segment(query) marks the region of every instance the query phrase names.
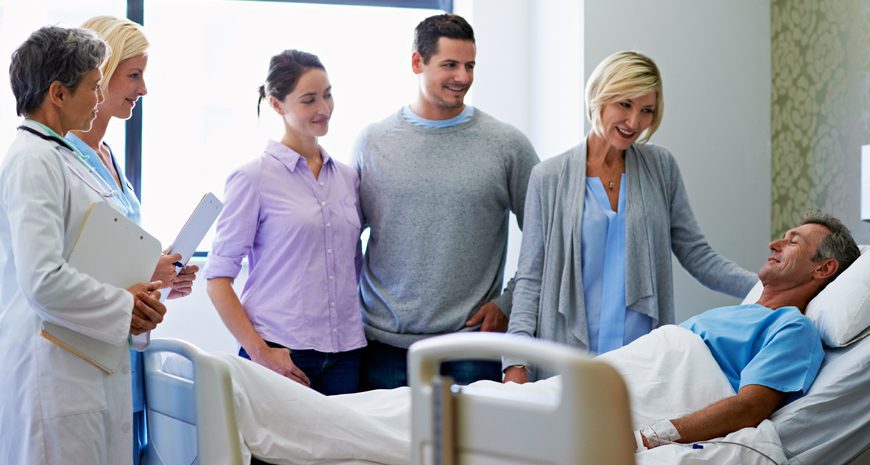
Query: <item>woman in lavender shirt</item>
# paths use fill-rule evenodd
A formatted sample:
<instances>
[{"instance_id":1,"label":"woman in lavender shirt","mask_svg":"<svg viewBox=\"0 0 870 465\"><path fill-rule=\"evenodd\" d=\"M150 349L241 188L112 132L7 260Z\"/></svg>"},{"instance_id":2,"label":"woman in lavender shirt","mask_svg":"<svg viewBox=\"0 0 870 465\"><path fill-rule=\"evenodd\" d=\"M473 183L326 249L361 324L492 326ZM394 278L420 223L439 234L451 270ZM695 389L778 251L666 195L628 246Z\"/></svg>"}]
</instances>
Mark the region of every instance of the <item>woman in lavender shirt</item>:
<instances>
[{"instance_id":1,"label":"woman in lavender shirt","mask_svg":"<svg viewBox=\"0 0 870 465\"><path fill-rule=\"evenodd\" d=\"M295 50L288 50L272 57L265 85L260 87L260 105L263 100L283 119L284 133L280 141L270 140L261 155L237 169L228 178L225 191L225 207L217 225L217 235L205 269L209 295L224 323L240 344L240 355L327 395L355 392L358 386L359 349L365 345L357 288L361 252L359 238L361 224L358 203L358 176L354 170L332 158L318 143L318 137L325 136L334 106L330 83L324 67L315 55ZM243 257L248 257L249 276L239 297L231 285L241 269Z\"/></svg>"}]
</instances>

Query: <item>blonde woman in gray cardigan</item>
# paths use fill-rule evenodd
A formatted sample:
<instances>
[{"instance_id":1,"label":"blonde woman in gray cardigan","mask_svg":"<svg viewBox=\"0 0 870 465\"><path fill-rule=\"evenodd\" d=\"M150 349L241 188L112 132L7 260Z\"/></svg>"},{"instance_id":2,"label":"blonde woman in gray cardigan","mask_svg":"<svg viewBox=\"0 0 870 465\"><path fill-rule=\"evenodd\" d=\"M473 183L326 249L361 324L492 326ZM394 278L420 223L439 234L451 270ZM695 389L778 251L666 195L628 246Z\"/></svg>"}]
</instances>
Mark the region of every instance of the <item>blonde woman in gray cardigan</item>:
<instances>
[{"instance_id":1,"label":"blonde woman in gray cardigan","mask_svg":"<svg viewBox=\"0 0 870 465\"><path fill-rule=\"evenodd\" d=\"M756 282L756 276L714 252L697 226L675 158L664 148L646 143L661 123L664 105L660 72L652 60L639 52L625 51L609 56L594 69L586 88L586 104L593 129L582 143L561 155L544 161L533 169L527 191L523 237L508 333L567 343L599 354L623 346L658 326L674 322L674 306L671 249L688 272L706 287L734 296L744 296ZM505 381L523 382L552 374L529 369L523 360L505 359Z\"/></svg>"}]
</instances>

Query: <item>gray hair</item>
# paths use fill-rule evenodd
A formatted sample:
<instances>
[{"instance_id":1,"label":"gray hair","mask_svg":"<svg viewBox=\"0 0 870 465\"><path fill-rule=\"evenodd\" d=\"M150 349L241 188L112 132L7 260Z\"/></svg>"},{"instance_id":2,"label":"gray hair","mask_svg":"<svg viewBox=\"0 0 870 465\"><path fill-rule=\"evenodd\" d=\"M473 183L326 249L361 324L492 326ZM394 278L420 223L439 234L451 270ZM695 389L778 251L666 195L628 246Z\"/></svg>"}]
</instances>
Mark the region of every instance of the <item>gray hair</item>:
<instances>
[{"instance_id":1,"label":"gray hair","mask_svg":"<svg viewBox=\"0 0 870 465\"><path fill-rule=\"evenodd\" d=\"M36 31L13 53L9 70L11 85L16 101L16 111L19 116L25 116L39 108L51 84L56 81L69 89L74 89L82 78L88 71L99 68L110 52L108 46L92 31L76 28L66 28L54 26L47 26Z\"/></svg>"},{"instance_id":2,"label":"gray hair","mask_svg":"<svg viewBox=\"0 0 870 465\"><path fill-rule=\"evenodd\" d=\"M860 255L860 251L848 228L838 219L819 210L811 210L804 213L802 224L815 224L823 226L829 230L830 234L824 237L818 245L816 252L811 260L818 261L830 259L835 259L838 264L837 272L830 278L829 282L833 280L856 260Z\"/></svg>"}]
</instances>

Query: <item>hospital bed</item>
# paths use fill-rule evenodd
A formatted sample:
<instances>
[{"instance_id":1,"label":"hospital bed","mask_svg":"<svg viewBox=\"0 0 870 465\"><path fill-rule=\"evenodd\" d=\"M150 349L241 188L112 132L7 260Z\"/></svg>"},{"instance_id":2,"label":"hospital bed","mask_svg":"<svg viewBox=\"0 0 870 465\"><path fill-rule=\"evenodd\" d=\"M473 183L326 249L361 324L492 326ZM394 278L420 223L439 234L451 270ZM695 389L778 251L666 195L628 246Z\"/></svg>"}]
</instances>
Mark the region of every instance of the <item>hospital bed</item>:
<instances>
[{"instance_id":1,"label":"hospital bed","mask_svg":"<svg viewBox=\"0 0 870 465\"><path fill-rule=\"evenodd\" d=\"M584 431L584 426L570 425L579 415L570 414L578 409L614 409L616 416L595 415L603 419L614 418L605 427L617 441L627 441L620 407L612 405L622 396L620 385L605 369L591 365L588 370L601 372L606 381L597 386L588 386L579 378L566 381L567 392L580 390L597 396L603 386L612 386L617 394L599 405L581 406L584 400L564 397L556 403L532 405L511 399L483 399L473 392L453 389L435 374L437 361L468 355L474 350L494 357L495 346L479 333L483 347L474 341L448 344L433 338L412 350L411 375L413 380L412 443L416 463L434 463L436 450L441 450L441 463L449 463L450 458L461 460L467 455L495 447L497 451L478 454L482 464L512 464L507 452L525 461L530 454L542 460L521 463L578 463L560 460L558 453L573 450L573 443L543 447L530 439L502 437L503 430L510 429L507 410L528 415L532 410L540 415L534 419L523 416L523 429L539 433L543 439L560 441L556 436L577 438L577 444L596 433L578 433L574 436L553 434L568 427L570 431ZM220 358L203 352L181 340L155 339L146 354L145 367L150 441L145 454L145 465L237 465L243 463L229 372ZM780 409L772 417L790 465L870 465L870 337L845 348L826 350L826 359L817 381L806 396ZM163 359L172 360L166 354L176 354L189 366L186 371L168 366ZM565 352L581 364L589 361L573 350L559 347L557 352ZM589 447L614 446L613 441L604 439ZM570 378L576 377L572 368L558 368ZM475 427L473 422L485 422L490 419L486 428ZM516 347L498 353L515 354ZM556 359L545 355L544 365ZM522 356L527 358L531 352L524 348ZM437 448L435 437L443 438ZM621 463L614 460L596 463Z\"/></svg>"},{"instance_id":2,"label":"hospital bed","mask_svg":"<svg viewBox=\"0 0 870 465\"><path fill-rule=\"evenodd\" d=\"M593 464L632 465L634 444L625 386L616 371L606 363L596 361L578 351L552 343L497 335L463 334L433 339L417 345L410 351L412 387L412 435L419 446L414 463L491 465L500 464ZM236 417L229 371L219 358L208 354L183 341L171 339L155 339L145 355L146 393L150 439L145 454L144 465L211 464L243 464L238 432L233 427ZM477 357L523 356L550 367L563 375L562 393L556 402L518 402L514 399L490 397L484 393L467 393L451 388L450 380L436 375L440 361L465 356L471 352ZM426 428L427 418L436 404L440 422L435 429ZM540 450L541 438L547 438L552 447ZM440 440L438 453L431 447L436 436ZM553 428L578 434L551 434ZM181 356L182 360L164 357L167 353ZM525 428L509 427L519 421ZM590 415L574 415L578 411L586 411ZM193 368L182 366L189 361ZM458 453L450 452L455 444Z\"/></svg>"}]
</instances>

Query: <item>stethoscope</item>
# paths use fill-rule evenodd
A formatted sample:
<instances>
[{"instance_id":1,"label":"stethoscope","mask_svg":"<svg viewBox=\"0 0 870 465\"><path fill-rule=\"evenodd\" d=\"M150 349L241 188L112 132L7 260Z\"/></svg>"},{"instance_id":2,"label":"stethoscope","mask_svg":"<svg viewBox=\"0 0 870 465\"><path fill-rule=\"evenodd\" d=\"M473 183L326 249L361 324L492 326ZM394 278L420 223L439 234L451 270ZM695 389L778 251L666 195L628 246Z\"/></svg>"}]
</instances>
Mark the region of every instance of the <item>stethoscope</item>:
<instances>
[{"instance_id":1,"label":"stethoscope","mask_svg":"<svg viewBox=\"0 0 870 465\"><path fill-rule=\"evenodd\" d=\"M23 125L16 128L31 133L44 140L58 144L70 151L73 158L81 164L88 172L92 180L96 180L100 187L96 187L71 164L67 157L63 158L64 162L70 170L90 188L106 198L115 198L120 192L114 188L104 179L84 160L84 156L66 140L51 134L44 134L32 128Z\"/></svg>"}]
</instances>

